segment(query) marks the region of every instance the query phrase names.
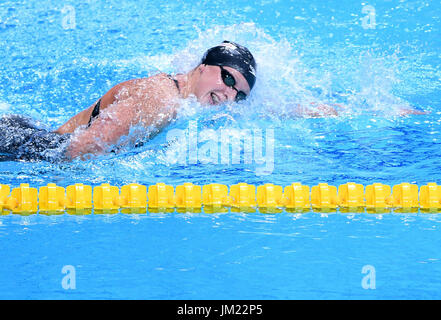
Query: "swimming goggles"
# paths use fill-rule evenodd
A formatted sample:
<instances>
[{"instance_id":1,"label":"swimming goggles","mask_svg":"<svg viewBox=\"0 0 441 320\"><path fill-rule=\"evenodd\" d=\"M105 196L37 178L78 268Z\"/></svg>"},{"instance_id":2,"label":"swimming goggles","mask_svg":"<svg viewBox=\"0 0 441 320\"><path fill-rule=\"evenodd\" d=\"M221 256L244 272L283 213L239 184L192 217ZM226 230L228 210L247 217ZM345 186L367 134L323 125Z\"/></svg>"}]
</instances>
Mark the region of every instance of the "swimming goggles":
<instances>
[{"instance_id":1,"label":"swimming goggles","mask_svg":"<svg viewBox=\"0 0 441 320\"><path fill-rule=\"evenodd\" d=\"M236 81L232 74L225 69L221 66L219 66L221 70L221 76L224 83L226 85L229 87L233 88L237 93L236 94L235 101L238 102L242 100L245 100L247 96L243 91L240 91L235 88L236 82Z\"/></svg>"}]
</instances>

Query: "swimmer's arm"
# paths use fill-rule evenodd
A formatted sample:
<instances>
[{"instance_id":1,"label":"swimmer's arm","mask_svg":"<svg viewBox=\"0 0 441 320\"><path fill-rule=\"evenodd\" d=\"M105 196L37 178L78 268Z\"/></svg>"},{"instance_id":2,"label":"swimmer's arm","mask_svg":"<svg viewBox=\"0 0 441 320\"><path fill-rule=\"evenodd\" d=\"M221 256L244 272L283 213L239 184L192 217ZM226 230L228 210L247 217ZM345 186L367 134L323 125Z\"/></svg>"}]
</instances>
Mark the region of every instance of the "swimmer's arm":
<instances>
[{"instance_id":1,"label":"swimmer's arm","mask_svg":"<svg viewBox=\"0 0 441 320\"><path fill-rule=\"evenodd\" d=\"M293 115L297 117L334 117L339 115L338 109L339 111L345 108L340 105L335 105L319 104L312 101L309 106L305 106L299 104L294 108Z\"/></svg>"},{"instance_id":2,"label":"swimmer's arm","mask_svg":"<svg viewBox=\"0 0 441 320\"><path fill-rule=\"evenodd\" d=\"M414 115L412 114L419 115L425 115L431 113L428 111L424 111L411 108L406 107L401 109L400 109L398 114L399 116Z\"/></svg>"},{"instance_id":3,"label":"swimmer's arm","mask_svg":"<svg viewBox=\"0 0 441 320\"><path fill-rule=\"evenodd\" d=\"M146 127L153 127L159 131L174 118L178 106L175 93L174 83L170 83L170 79L159 76L139 82L138 86L134 86L130 95L122 100L118 100L107 107L91 124L89 128L81 129L75 132L67 149L67 157L74 158L88 154L105 154L109 147L118 142L121 137L129 134L130 128L134 125L141 124ZM146 96L143 92L151 92Z\"/></svg>"},{"instance_id":4,"label":"swimmer's arm","mask_svg":"<svg viewBox=\"0 0 441 320\"><path fill-rule=\"evenodd\" d=\"M334 117L346 114L350 111L348 107L341 104L327 104L311 102L309 107L301 105L297 105L294 111L293 115L299 117L311 117L315 118L324 117ZM418 115L423 115L428 113L428 112L415 109L411 107L403 107L397 111L397 116Z\"/></svg>"},{"instance_id":5,"label":"swimmer's arm","mask_svg":"<svg viewBox=\"0 0 441 320\"><path fill-rule=\"evenodd\" d=\"M84 129L79 129L72 137L67 150L67 157L72 159L87 154L101 154L105 153L108 146L116 143L121 136L128 134L133 114L133 108L130 108L130 102L125 101L125 102L116 103L108 107L105 112L101 112L100 116L94 120L88 128Z\"/></svg>"}]
</instances>

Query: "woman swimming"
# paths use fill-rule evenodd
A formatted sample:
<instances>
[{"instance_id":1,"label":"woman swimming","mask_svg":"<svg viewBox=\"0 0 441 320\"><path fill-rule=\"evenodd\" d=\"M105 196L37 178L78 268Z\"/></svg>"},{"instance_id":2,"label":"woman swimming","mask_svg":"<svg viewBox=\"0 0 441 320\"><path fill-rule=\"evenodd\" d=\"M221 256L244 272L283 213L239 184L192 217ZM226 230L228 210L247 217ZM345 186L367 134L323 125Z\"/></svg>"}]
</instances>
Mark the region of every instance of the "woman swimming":
<instances>
[{"instance_id":1,"label":"woman swimming","mask_svg":"<svg viewBox=\"0 0 441 320\"><path fill-rule=\"evenodd\" d=\"M243 100L249 95L256 81L256 63L253 56L247 48L230 41L225 42L206 51L199 65L186 74L178 74L174 76L162 73L146 78L130 80L116 85L90 107L77 114L53 132L37 127L31 119L15 115L3 116L0 120L0 160L43 160L54 161L62 159L68 160L92 154L103 154L111 151L120 138L129 135L130 128L139 125L152 129L152 134L160 130L172 121L178 111L180 100L193 96L203 105L217 105L223 103ZM313 108L298 106L295 112L297 116L337 116L337 110L331 106L311 104ZM412 110L404 110L404 114L419 112Z\"/></svg>"},{"instance_id":2,"label":"woman swimming","mask_svg":"<svg viewBox=\"0 0 441 320\"><path fill-rule=\"evenodd\" d=\"M130 80L116 85L90 107L77 114L54 132L50 132L33 125L31 120L15 115L3 116L0 122L0 141L7 141L0 146L0 154L4 159L45 160L53 160L56 151L63 143L63 158L71 159L89 154L102 154L110 151L111 147L123 136L127 136L132 126L141 125L159 130L168 124L175 116L179 107L179 101L194 95L201 104L217 105L222 103L246 99L255 83L256 77L256 64L253 56L247 48L230 41L225 42L206 51L199 65L186 74L178 74L174 76L162 73L146 78Z\"/></svg>"},{"instance_id":3,"label":"woman swimming","mask_svg":"<svg viewBox=\"0 0 441 320\"><path fill-rule=\"evenodd\" d=\"M184 99L192 95L202 104L216 105L228 101L237 101L245 99L249 94L254 85L256 78L255 73L256 63L248 49L233 42L225 41L220 45L212 48L207 51L198 66L186 74L178 74L174 77L163 73L144 79L130 80L117 85L108 92L93 106L76 115L55 131L60 134L72 133L81 126L87 126L84 130L73 135L67 150L68 157L73 158L87 154L103 154L122 137L128 135L130 128L135 125L141 124L145 127L159 130L169 123L175 117L179 104L179 99Z\"/></svg>"}]
</instances>

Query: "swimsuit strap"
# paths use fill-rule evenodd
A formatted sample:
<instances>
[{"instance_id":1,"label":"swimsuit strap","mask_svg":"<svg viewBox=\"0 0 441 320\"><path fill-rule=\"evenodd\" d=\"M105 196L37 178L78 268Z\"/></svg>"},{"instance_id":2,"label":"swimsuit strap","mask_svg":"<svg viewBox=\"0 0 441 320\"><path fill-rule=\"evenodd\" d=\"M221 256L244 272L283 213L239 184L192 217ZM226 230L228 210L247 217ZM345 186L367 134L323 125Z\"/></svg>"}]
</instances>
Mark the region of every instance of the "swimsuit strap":
<instances>
[{"instance_id":1,"label":"swimsuit strap","mask_svg":"<svg viewBox=\"0 0 441 320\"><path fill-rule=\"evenodd\" d=\"M171 75L166 75L172 80L173 80L177 88L179 93L180 93L180 89L179 85L178 80L177 80Z\"/></svg>"},{"instance_id":2,"label":"swimsuit strap","mask_svg":"<svg viewBox=\"0 0 441 320\"><path fill-rule=\"evenodd\" d=\"M93 110L87 126L88 128L91 124L92 120L98 116L100 111L100 105L101 99L99 99L95 106Z\"/></svg>"}]
</instances>

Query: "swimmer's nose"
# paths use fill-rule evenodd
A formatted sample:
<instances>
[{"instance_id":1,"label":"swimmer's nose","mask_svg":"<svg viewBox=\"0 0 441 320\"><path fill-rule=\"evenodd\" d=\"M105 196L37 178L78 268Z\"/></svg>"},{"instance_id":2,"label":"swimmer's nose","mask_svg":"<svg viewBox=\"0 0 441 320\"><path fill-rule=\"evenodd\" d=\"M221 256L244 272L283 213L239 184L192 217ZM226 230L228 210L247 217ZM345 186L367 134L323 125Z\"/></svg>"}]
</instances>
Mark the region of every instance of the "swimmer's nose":
<instances>
[{"instance_id":1,"label":"swimmer's nose","mask_svg":"<svg viewBox=\"0 0 441 320\"><path fill-rule=\"evenodd\" d=\"M226 86L224 87L226 87L224 91L225 97L227 101L231 102L235 101L236 96L236 92L233 88Z\"/></svg>"}]
</instances>

